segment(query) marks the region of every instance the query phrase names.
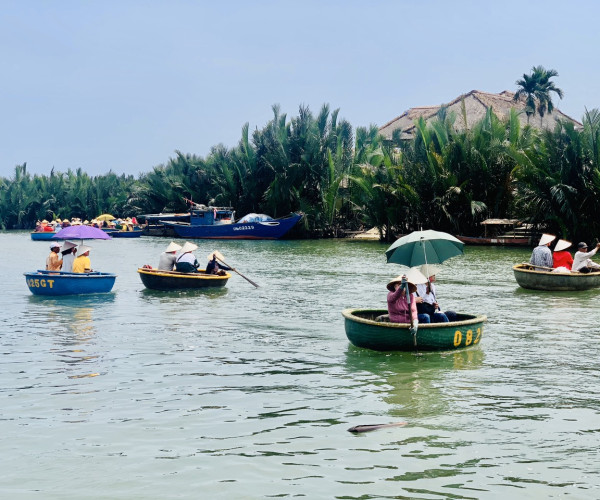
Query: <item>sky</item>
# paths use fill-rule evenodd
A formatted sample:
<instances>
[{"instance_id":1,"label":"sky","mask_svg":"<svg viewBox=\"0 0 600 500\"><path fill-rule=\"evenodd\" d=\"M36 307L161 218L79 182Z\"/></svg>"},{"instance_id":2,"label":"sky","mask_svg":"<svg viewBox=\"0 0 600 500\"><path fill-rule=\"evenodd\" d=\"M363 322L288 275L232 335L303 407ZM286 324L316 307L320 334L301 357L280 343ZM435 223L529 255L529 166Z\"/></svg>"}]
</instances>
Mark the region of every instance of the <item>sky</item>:
<instances>
[{"instance_id":1,"label":"sky","mask_svg":"<svg viewBox=\"0 0 600 500\"><path fill-rule=\"evenodd\" d=\"M251 130L263 128L273 116L273 104L289 117L297 116L299 107L306 106L316 115L325 103L354 127L385 124L411 107L446 103L473 89L489 92L516 91L515 81L537 64L560 73L553 81L565 92L563 100L554 99L555 107L580 121L586 109L600 108L599 29L600 1L547 1L329 0L209 0L59 0L0 0L0 177L13 178L15 166L25 164L32 175L80 168L92 176L112 172L137 176L173 159L178 151L206 157L214 145L237 146L245 122Z\"/></svg>"}]
</instances>

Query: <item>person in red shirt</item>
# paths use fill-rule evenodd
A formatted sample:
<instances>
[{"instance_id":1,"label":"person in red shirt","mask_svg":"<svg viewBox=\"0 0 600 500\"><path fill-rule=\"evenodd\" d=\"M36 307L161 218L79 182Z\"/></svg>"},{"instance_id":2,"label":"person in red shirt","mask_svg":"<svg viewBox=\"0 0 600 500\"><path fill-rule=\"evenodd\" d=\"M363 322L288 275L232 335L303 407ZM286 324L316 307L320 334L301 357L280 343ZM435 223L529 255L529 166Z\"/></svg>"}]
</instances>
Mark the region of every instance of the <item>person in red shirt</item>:
<instances>
[{"instance_id":1,"label":"person in red shirt","mask_svg":"<svg viewBox=\"0 0 600 500\"><path fill-rule=\"evenodd\" d=\"M566 249L570 247L572 243L568 241L560 239L557 243L554 250L553 255L553 266L555 269L561 267L571 270L573 262L573 258L569 252Z\"/></svg>"}]
</instances>

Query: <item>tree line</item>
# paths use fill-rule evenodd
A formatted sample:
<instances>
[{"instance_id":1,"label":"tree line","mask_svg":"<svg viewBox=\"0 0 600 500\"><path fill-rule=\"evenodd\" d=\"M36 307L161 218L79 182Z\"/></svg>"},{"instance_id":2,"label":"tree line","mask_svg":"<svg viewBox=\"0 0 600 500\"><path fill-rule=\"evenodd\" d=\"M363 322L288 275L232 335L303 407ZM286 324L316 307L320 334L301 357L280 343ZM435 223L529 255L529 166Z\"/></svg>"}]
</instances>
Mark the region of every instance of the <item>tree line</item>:
<instances>
[{"instance_id":1,"label":"tree line","mask_svg":"<svg viewBox=\"0 0 600 500\"><path fill-rule=\"evenodd\" d=\"M16 166L10 179L0 178L0 224L2 228L32 228L39 219L82 217L89 220L105 212L124 217L150 213L187 211L186 198L209 205L234 207L238 216L255 211L278 217L297 210L306 214L296 232L299 237L341 236L348 231L377 227L383 239L391 240L413 230L431 228L456 234L475 235L481 233L481 221L487 218L515 218L574 241L594 238L599 234L600 192L600 111L586 111L581 130L569 122L559 122L554 130L540 130L527 125L522 127L514 108L506 118L499 118L489 108L485 117L469 129L459 131L453 126L457 118L443 107L433 121L417 120L415 137L403 141L397 132L390 141L383 138L375 125L353 129L349 122L339 118L339 111L324 105L315 116L308 107L300 106L298 115L288 118L275 104L272 118L263 128L250 131L247 123L242 129L241 137L236 147L214 146L206 157L177 152L173 158L138 177L110 173L93 177L80 170L31 176L25 164ZM538 68L538 88L527 80L532 100L526 110L528 116L552 111L552 103L541 91L557 92L549 80L556 72Z\"/></svg>"}]
</instances>

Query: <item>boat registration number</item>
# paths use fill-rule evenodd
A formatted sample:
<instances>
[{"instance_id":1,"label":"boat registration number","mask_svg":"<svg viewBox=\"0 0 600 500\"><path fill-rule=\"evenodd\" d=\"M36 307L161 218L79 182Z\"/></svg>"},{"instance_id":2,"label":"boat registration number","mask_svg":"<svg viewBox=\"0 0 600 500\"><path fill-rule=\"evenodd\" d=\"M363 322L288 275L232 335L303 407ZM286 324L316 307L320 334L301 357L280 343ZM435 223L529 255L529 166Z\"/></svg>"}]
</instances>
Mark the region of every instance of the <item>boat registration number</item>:
<instances>
[{"instance_id":1,"label":"boat registration number","mask_svg":"<svg viewBox=\"0 0 600 500\"><path fill-rule=\"evenodd\" d=\"M454 346L458 348L462 344L464 338L464 346L468 346L472 344L476 344L480 341L481 335L481 327L478 327L475 332L475 337L473 330L469 329L464 333L460 330L456 330L454 337Z\"/></svg>"},{"instance_id":2,"label":"boat registration number","mask_svg":"<svg viewBox=\"0 0 600 500\"><path fill-rule=\"evenodd\" d=\"M251 225L241 225L243 226L234 227L233 230L236 231L253 230L255 226Z\"/></svg>"},{"instance_id":3,"label":"boat registration number","mask_svg":"<svg viewBox=\"0 0 600 500\"><path fill-rule=\"evenodd\" d=\"M27 280L27 283L30 288L53 288L53 285L55 280L47 279L34 279L32 278Z\"/></svg>"}]
</instances>

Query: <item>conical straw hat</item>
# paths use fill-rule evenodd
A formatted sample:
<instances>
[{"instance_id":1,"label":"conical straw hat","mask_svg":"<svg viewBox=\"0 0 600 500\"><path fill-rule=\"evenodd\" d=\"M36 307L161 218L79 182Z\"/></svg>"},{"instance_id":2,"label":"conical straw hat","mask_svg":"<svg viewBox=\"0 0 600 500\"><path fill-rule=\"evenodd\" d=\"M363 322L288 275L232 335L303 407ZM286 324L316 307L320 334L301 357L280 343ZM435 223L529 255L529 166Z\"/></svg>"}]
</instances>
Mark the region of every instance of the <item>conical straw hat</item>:
<instances>
[{"instance_id":1,"label":"conical straw hat","mask_svg":"<svg viewBox=\"0 0 600 500\"><path fill-rule=\"evenodd\" d=\"M185 253L195 251L198 247L198 246L192 243L188 242L187 241L181 249L181 253Z\"/></svg>"},{"instance_id":2,"label":"conical straw hat","mask_svg":"<svg viewBox=\"0 0 600 500\"><path fill-rule=\"evenodd\" d=\"M222 261L226 258L218 251L213 251L207 256L207 260L211 261L213 258L213 256Z\"/></svg>"},{"instance_id":3,"label":"conical straw hat","mask_svg":"<svg viewBox=\"0 0 600 500\"><path fill-rule=\"evenodd\" d=\"M560 251L565 250L571 246L573 244L572 243L566 240L559 239L557 243L556 244L554 251Z\"/></svg>"},{"instance_id":4,"label":"conical straw hat","mask_svg":"<svg viewBox=\"0 0 600 500\"><path fill-rule=\"evenodd\" d=\"M547 245L547 244L552 242L556 237L556 236L548 234L542 234L542 236L539 242L539 245Z\"/></svg>"},{"instance_id":5,"label":"conical straw hat","mask_svg":"<svg viewBox=\"0 0 600 500\"><path fill-rule=\"evenodd\" d=\"M165 252L172 252L177 251L182 249L182 247L174 242L172 240L165 250Z\"/></svg>"}]
</instances>

